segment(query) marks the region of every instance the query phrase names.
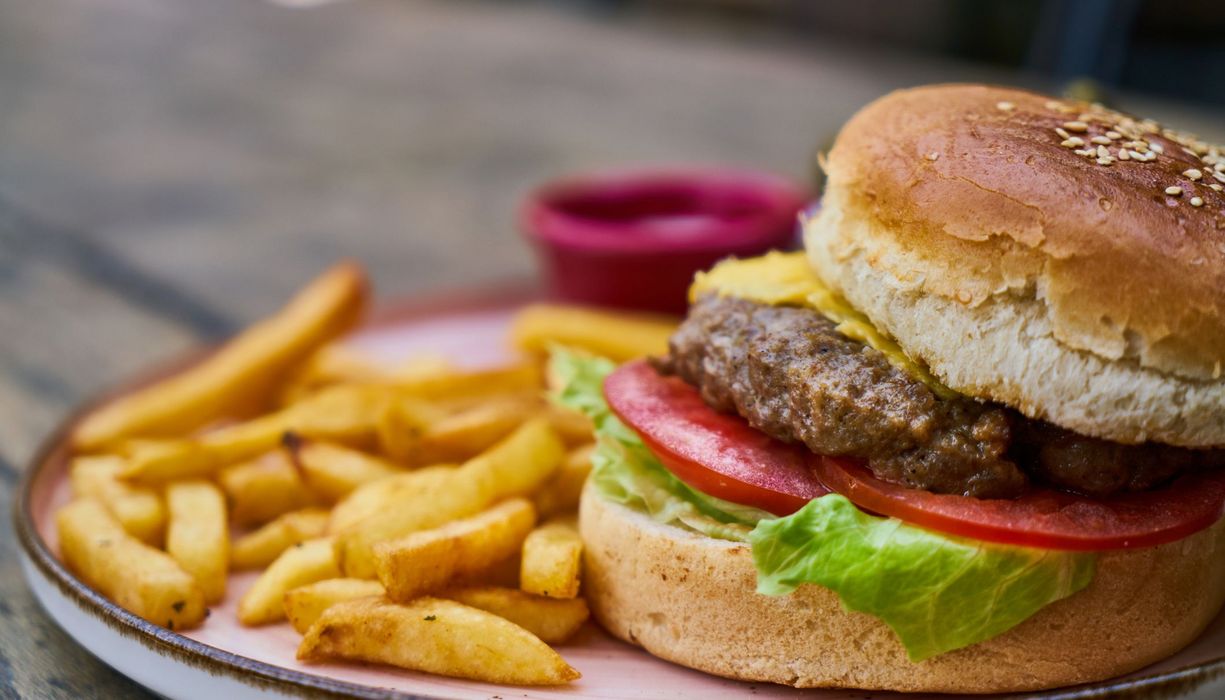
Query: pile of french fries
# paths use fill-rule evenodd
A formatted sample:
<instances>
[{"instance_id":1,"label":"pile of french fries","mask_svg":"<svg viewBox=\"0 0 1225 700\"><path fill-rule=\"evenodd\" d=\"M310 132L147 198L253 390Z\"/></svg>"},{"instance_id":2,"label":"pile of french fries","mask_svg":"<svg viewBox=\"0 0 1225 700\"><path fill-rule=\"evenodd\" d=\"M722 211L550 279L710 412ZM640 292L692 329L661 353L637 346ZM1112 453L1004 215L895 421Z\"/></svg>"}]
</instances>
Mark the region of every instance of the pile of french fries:
<instances>
[{"instance_id":1,"label":"pile of french fries","mask_svg":"<svg viewBox=\"0 0 1225 700\"><path fill-rule=\"evenodd\" d=\"M593 434L586 418L548 402L541 357L553 343L621 359L664 352L671 322L544 304L521 311L510 336L523 358L502 368L462 369L436 357L409 358L395 367L370 361L341 342L360 323L368 303L366 276L357 265L341 263L314 281L274 316L251 327L191 368L107 403L81 420L72 433L71 502L56 513L61 558L76 575L124 609L174 631L203 625L210 605L225 599L231 571L260 571L237 605L239 622L247 626L289 622L303 637L297 656L304 661L355 660L496 683L542 685L566 683L580 677L549 645L564 643L590 615L581 594L582 544L574 524L578 500L590 467Z\"/></svg>"}]
</instances>

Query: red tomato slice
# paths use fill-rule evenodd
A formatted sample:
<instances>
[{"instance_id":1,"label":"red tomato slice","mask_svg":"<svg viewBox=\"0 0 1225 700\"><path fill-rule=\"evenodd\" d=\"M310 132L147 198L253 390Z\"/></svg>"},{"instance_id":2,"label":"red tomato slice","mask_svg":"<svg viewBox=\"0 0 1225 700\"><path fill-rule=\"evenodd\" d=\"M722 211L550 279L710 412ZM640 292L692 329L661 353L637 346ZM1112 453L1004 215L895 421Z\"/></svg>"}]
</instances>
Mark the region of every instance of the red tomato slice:
<instances>
[{"instance_id":1,"label":"red tomato slice","mask_svg":"<svg viewBox=\"0 0 1225 700\"><path fill-rule=\"evenodd\" d=\"M642 361L618 368L605 382L605 395L613 412L638 433L669 470L692 487L715 497L784 515L833 490L865 510L893 517L932 530L985 541L1062 550L1093 551L1152 546L1182 539L1217 522L1225 508L1225 471L1190 474L1157 491L1095 499L1052 489L1036 489L1016 499L983 499L932 493L884 482L850 459L815 455L802 446L784 444L755 429L738 416L721 414L706 406L696 389L677 378L662 376Z\"/></svg>"},{"instance_id":2,"label":"red tomato slice","mask_svg":"<svg viewBox=\"0 0 1225 700\"><path fill-rule=\"evenodd\" d=\"M1144 547L1177 541L1212 525L1221 517L1225 499L1225 472L1204 472L1186 475L1161 490L1102 498L1090 498L1052 489L1035 489L1015 499L979 499L955 495L937 494L888 483L873 476L869 470L846 459L824 457L817 469L824 483L862 508L899 519L932 530L987 541L1052 549L1090 551Z\"/></svg>"},{"instance_id":3,"label":"red tomato slice","mask_svg":"<svg viewBox=\"0 0 1225 700\"><path fill-rule=\"evenodd\" d=\"M642 437L644 442L669 470L687 484L709 495L739 504L757 507L777 515L792 514L813 499L830 492L813 473L816 456L802 445L786 445L753 428L739 416L718 413L705 404L696 390L679 378L662 376L642 360L623 366L607 377L603 390L612 411Z\"/></svg>"}]
</instances>

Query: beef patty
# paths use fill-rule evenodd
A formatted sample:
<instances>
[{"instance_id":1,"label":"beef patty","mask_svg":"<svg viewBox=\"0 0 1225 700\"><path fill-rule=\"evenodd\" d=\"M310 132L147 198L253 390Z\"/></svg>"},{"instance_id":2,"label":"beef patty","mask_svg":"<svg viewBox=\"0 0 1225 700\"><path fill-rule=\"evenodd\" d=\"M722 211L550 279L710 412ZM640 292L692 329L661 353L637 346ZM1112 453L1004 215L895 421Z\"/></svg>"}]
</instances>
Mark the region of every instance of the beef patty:
<instances>
[{"instance_id":1,"label":"beef patty","mask_svg":"<svg viewBox=\"0 0 1225 700\"><path fill-rule=\"evenodd\" d=\"M1153 488L1187 470L1201 466L1225 467L1225 450L1192 450L1152 444L1129 446L1085 437L1043 422L1027 419L1009 408L964 397L941 400L925 384L893 366L879 351L840 334L826 317L809 309L769 306L735 298L708 296L698 301L671 340L669 357L656 363L662 371L674 373L699 389L705 402L717 410L737 413L758 429L785 442L802 442L816 453L861 457L879 478L917 489L987 498L1015 497L1033 479L1096 496Z\"/></svg>"}]
</instances>

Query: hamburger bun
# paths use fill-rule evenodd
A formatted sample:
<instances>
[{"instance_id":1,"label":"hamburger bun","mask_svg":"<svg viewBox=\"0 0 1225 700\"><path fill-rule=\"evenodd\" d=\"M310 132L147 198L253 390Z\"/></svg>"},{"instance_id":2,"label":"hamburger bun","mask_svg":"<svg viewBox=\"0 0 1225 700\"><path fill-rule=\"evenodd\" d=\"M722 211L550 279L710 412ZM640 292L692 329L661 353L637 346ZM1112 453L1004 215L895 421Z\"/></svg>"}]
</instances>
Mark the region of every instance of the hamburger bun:
<instances>
[{"instance_id":1,"label":"hamburger bun","mask_svg":"<svg viewBox=\"0 0 1225 700\"><path fill-rule=\"evenodd\" d=\"M844 610L833 591L806 584L788 596L772 597L755 593L756 576L749 547L657 523L644 515L602 498L589 484L581 501L580 526L585 543L584 589L595 617L610 633L674 663L725 677L806 687L836 687L923 692L982 693L1027 691L1095 681L1127 673L1175 653L1201 633L1225 601L1225 520L1178 542L1152 548L1106 552L1099 555L1095 580L1084 590L1049 606L999 637L920 662L911 662L893 632L875 616Z\"/></svg>"},{"instance_id":2,"label":"hamburger bun","mask_svg":"<svg viewBox=\"0 0 1225 700\"><path fill-rule=\"evenodd\" d=\"M967 395L999 402L1081 434L1124 443L1157 442L1187 447L1225 446L1225 192L1225 173L1213 169L1225 160L1211 144L1102 108L1016 90L948 84L895 92L862 109L843 129L827 159L828 183L820 214L805 224L806 247L819 274L947 385Z\"/></svg>"}]
</instances>

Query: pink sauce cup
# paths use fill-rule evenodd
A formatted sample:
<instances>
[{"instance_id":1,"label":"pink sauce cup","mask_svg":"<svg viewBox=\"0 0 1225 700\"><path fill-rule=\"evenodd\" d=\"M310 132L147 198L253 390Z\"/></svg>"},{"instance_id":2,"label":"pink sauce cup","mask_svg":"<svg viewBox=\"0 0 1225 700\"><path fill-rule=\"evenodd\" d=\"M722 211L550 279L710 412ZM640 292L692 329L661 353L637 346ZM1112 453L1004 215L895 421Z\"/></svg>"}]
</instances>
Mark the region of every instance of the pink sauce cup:
<instances>
[{"instance_id":1,"label":"pink sauce cup","mask_svg":"<svg viewBox=\"0 0 1225 700\"><path fill-rule=\"evenodd\" d=\"M537 250L551 295L559 301L683 315L687 305L687 290L695 273L728 256L755 256L771 249L789 249L797 243L797 213L804 208L810 198L792 183L773 175L751 171L706 168L694 169L620 171L569 178L546 184L527 197L519 212L519 226Z\"/></svg>"}]
</instances>

